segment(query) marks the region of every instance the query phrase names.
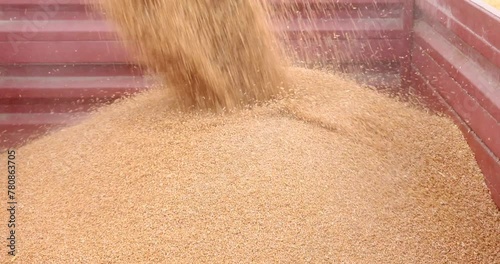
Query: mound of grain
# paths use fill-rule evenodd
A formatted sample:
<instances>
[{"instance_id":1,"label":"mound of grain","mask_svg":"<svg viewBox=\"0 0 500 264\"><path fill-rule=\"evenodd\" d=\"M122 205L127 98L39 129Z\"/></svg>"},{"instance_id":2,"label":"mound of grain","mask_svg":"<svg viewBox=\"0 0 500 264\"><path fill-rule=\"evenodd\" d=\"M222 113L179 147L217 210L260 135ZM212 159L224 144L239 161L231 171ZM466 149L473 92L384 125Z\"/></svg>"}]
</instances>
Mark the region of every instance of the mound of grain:
<instances>
[{"instance_id":1,"label":"mound of grain","mask_svg":"<svg viewBox=\"0 0 500 264\"><path fill-rule=\"evenodd\" d=\"M429 115L330 74L302 69L291 69L289 73L297 91L295 96L260 107L219 115L203 112L179 113L166 107L171 104L162 91L152 91L102 109L87 121L36 141L18 150L18 237L18 263L141 263L302 262L325 263L497 263L500 258L500 215L490 198L472 154L458 129L447 119ZM1 210L1 219L6 219L6 210ZM6 225L1 225L2 234L6 234ZM6 181L1 181L3 191Z\"/></svg>"},{"instance_id":2,"label":"mound of grain","mask_svg":"<svg viewBox=\"0 0 500 264\"><path fill-rule=\"evenodd\" d=\"M208 108L218 110L237 107L274 98L283 90L285 86L283 62L268 24L269 18L261 1L249 0L238 1L230 0L163 0L134 0L130 1L116 0L105 0L100 3L106 14L120 27L123 38L129 40L130 46L137 54L140 61L155 73L162 75L167 86L177 98L176 102L183 108Z\"/></svg>"}]
</instances>

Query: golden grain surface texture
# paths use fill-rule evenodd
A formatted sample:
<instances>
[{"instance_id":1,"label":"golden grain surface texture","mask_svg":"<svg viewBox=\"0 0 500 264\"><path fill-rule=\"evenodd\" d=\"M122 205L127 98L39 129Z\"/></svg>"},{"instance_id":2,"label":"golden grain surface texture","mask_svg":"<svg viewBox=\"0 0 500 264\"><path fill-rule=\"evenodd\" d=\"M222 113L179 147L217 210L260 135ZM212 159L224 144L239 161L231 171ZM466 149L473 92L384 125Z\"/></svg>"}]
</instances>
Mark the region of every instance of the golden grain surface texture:
<instances>
[{"instance_id":1,"label":"golden grain surface texture","mask_svg":"<svg viewBox=\"0 0 500 264\"><path fill-rule=\"evenodd\" d=\"M296 94L261 106L220 114L209 111L180 112L170 107L172 100L159 88L103 108L86 121L35 141L19 149L17 154L19 207L18 214L19 252L15 263L385 263L500 263L500 215L492 201L474 157L458 128L448 119L432 115L328 73L291 67L287 72ZM0 210L0 219L6 219L7 210ZM5 181L0 182L2 190L6 190ZM0 228L5 235L6 226Z\"/></svg>"}]
</instances>

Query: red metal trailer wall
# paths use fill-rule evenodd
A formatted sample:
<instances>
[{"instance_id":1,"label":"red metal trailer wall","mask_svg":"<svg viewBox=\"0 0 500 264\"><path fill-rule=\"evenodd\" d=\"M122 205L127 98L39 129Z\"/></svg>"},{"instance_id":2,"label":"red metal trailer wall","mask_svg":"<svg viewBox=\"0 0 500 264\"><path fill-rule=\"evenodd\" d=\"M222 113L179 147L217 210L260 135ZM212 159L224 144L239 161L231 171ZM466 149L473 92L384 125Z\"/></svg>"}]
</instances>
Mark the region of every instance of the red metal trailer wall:
<instances>
[{"instance_id":1,"label":"red metal trailer wall","mask_svg":"<svg viewBox=\"0 0 500 264\"><path fill-rule=\"evenodd\" d=\"M430 107L447 113L459 124L471 147L476 154L476 159L484 174L488 185L497 204L500 208L500 54L500 12L486 5L482 1L458 0L416 0L416 16L413 39L412 52L412 71L413 91L423 97Z\"/></svg>"},{"instance_id":2,"label":"red metal trailer wall","mask_svg":"<svg viewBox=\"0 0 500 264\"><path fill-rule=\"evenodd\" d=\"M0 148L17 144L29 136L36 135L54 127L65 125L76 117L84 115L88 110L99 103L109 102L128 93L136 92L147 87L140 72L132 65L126 63L127 54L123 47L123 42L117 39L114 28L109 25L99 13L88 13L88 7L84 0L0 0Z\"/></svg>"},{"instance_id":3,"label":"red metal trailer wall","mask_svg":"<svg viewBox=\"0 0 500 264\"><path fill-rule=\"evenodd\" d=\"M369 77L372 84L381 88L390 88L399 87L401 83L400 73L408 74L409 62L410 33L412 25L412 16L413 0L381 0L377 1L369 0L318 0L314 1L302 0L272 0L278 12L277 17L285 17L286 23L278 29L288 33L286 37L289 45L297 52L299 60L309 64L319 64L332 66L337 69L348 72L360 72Z\"/></svg>"}]
</instances>

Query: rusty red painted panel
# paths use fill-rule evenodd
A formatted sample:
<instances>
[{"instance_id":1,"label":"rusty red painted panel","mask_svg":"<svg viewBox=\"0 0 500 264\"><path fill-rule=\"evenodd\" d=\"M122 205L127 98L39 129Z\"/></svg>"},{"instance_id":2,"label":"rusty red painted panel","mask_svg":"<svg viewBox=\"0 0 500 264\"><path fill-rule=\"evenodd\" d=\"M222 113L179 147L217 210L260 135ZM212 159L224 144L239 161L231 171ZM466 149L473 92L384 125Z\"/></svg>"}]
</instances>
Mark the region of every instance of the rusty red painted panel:
<instances>
[{"instance_id":1,"label":"rusty red painted panel","mask_svg":"<svg viewBox=\"0 0 500 264\"><path fill-rule=\"evenodd\" d=\"M33 98L96 98L118 96L137 92L137 91L146 89L149 85L143 77L125 76L112 76L92 77L89 76L85 77L5 77L0 80L0 90L1 98L17 98L21 97L26 99Z\"/></svg>"},{"instance_id":2,"label":"rusty red painted panel","mask_svg":"<svg viewBox=\"0 0 500 264\"><path fill-rule=\"evenodd\" d=\"M0 62L3 64L18 64L41 63L45 64L74 63L123 63L127 61L134 61L130 57L129 53L125 51L124 43L121 41L48 41L21 41L17 42L0 42L0 48L3 52L0 55Z\"/></svg>"},{"instance_id":3,"label":"rusty red painted panel","mask_svg":"<svg viewBox=\"0 0 500 264\"><path fill-rule=\"evenodd\" d=\"M452 79L446 70L441 67L428 55L424 52L419 52L418 46L414 49L413 60L413 64L416 68L426 79L429 83L454 110L460 117L482 140L491 150L494 154L500 157L500 140L497 140L500 130L500 123L491 116L485 109L480 106L474 98L470 97L460 85Z\"/></svg>"},{"instance_id":4,"label":"rusty red painted panel","mask_svg":"<svg viewBox=\"0 0 500 264\"><path fill-rule=\"evenodd\" d=\"M51 13L47 13L43 10L37 11L26 11L24 7L16 10L7 10L0 13L0 20L8 20L12 21L17 20L17 21L36 20L45 20L49 19L70 21L73 20L83 20L88 19L89 15L85 12L79 10L69 11ZM96 20L101 20L105 19L103 14L97 13L92 13L92 18Z\"/></svg>"},{"instance_id":5,"label":"rusty red painted panel","mask_svg":"<svg viewBox=\"0 0 500 264\"><path fill-rule=\"evenodd\" d=\"M441 35L436 37L442 40L449 43L454 46L454 51L458 51L462 53L468 57L475 63L486 69L491 72L495 72L493 70L499 67L491 62L491 60L485 57L479 51L478 53L478 48L475 48L469 45L462 39L450 30L438 23L429 24L428 20L422 19L416 19L416 24L414 29L418 31L420 26L428 27L428 32L435 32ZM500 73L495 76L496 79L500 80Z\"/></svg>"},{"instance_id":6,"label":"rusty red painted panel","mask_svg":"<svg viewBox=\"0 0 500 264\"><path fill-rule=\"evenodd\" d=\"M137 65L129 64L50 64L46 65L34 64L21 64L1 65L0 63L0 76L5 76L18 77L22 76L41 77L69 77L71 76L78 77L93 76L91 77L104 76L141 76L145 73Z\"/></svg>"},{"instance_id":7,"label":"rusty red painted panel","mask_svg":"<svg viewBox=\"0 0 500 264\"><path fill-rule=\"evenodd\" d=\"M74 118L66 114L17 114L0 114L0 150L11 147L15 147L25 143L26 141L40 136L47 132L61 127L69 122L68 120ZM60 120L56 120L58 116Z\"/></svg>"},{"instance_id":8,"label":"rusty red painted panel","mask_svg":"<svg viewBox=\"0 0 500 264\"><path fill-rule=\"evenodd\" d=\"M310 1L290 0L268 0L273 7L275 14L281 17L296 18L296 17L331 18L394 18L401 17L402 11L402 3L409 0L379 0L375 1L371 0L329 0L325 1L321 0ZM47 1L33 0L5 0L0 3L0 18L12 20L27 19L49 20L50 19L77 20L88 19L90 15L94 19L103 19L104 17L102 13L89 4L97 0L91 0L87 1L83 0L62 1L58 0ZM304 12L306 8L308 12Z\"/></svg>"},{"instance_id":9,"label":"rusty red painted panel","mask_svg":"<svg viewBox=\"0 0 500 264\"><path fill-rule=\"evenodd\" d=\"M147 80L142 77L122 76L115 76L113 77L37 77L20 78L14 77L2 78L0 85L0 113L32 113L45 112L49 113L53 112L57 113L89 111L94 106L113 101L139 92L148 89L152 82Z\"/></svg>"},{"instance_id":10,"label":"rusty red painted panel","mask_svg":"<svg viewBox=\"0 0 500 264\"><path fill-rule=\"evenodd\" d=\"M89 116L85 113L30 113L0 113L0 149L19 145L29 138L34 138L41 135L46 132L68 125L77 123Z\"/></svg>"},{"instance_id":11,"label":"rusty red painted panel","mask_svg":"<svg viewBox=\"0 0 500 264\"><path fill-rule=\"evenodd\" d=\"M28 127L55 126L79 121L84 117L88 115L83 113L78 114L72 113L33 113L29 114L23 113L8 114L0 113L0 131L4 131L8 128L20 129Z\"/></svg>"},{"instance_id":12,"label":"rusty red painted panel","mask_svg":"<svg viewBox=\"0 0 500 264\"><path fill-rule=\"evenodd\" d=\"M101 20L88 20L52 20L54 21L44 20L37 21L21 20L5 21L0 24L0 41L83 41L116 40L118 39L115 28L111 24Z\"/></svg>"},{"instance_id":13,"label":"rusty red painted panel","mask_svg":"<svg viewBox=\"0 0 500 264\"><path fill-rule=\"evenodd\" d=\"M297 54L299 59L308 62L320 62L332 64L349 63L370 63L391 62L398 61L405 54L404 47L404 41L400 39L378 39L340 40L328 41L328 39L321 39L315 42L297 41L289 44Z\"/></svg>"},{"instance_id":14,"label":"rusty red painted panel","mask_svg":"<svg viewBox=\"0 0 500 264\"><path fill-rule=\"evenodd\" d=\"M497 31L497 27L500 22L500 17L495 14L488 12L486 12L480 8L470 0L417 0L417 6L421 6L424 2L431 5L445 14L449 18L459 22L490 44L495 47L500 47L500 36Z\"/></svg>"},{"instance_id":15,"label":"rusty red painted panel","mask_svg":"<svg viewBox=\"0 0 500 264\"><path fill-rule=\"evenodd\" d=\"M39 113L21 114L17 113L11 114L2 113L0 116L0 150L3 148L18 146L28 139L31 139L41 135L48 131L59 128L72 122L77 122L83 118L83 115L78 116L73 114L63 113Z\"/></svg>"},{"instance_id":16,"label":"rusty red painted panel","mask_svg":"<svg viewBox=\"0 0 500 264\"><path fill-rule=\"evenodd\" d=\"M306 13L301 11L304 7L296 6L292 6L293 10L290 10L290 6L279 6L274 8L274 15L283 19L296 19L300 18L305 19L311 18L318 19L348 19L371 18L375 19L380 18L400 18L402 15L402 9L400 4L397 5L393 4L378 4L376 8L372 5L365 5L361 6L359 5L354 9L336 9L326 5L314 5L308 8Z\"/></svg>"},{"instance_id":17,"label":"rusty red painted panel","mask_svg":"<svg viewBox=\"0 0 500 264\"><path fill-rule=\"evenodd\" d=\"M486 182L489 189L490 189L491 195L498 208L500 208L500 160L491 153L476 134L472 133L466 133L465 136L472 150L475 154L475 158L485 177Z\"/></svg>"},{"instance_id":18,"label":"rusty red painted panel","mask_svg":"<svg viewBox=\"0 0 500 264\"><path fill-rule=\"evenodd\" d=\"M119 40L115 28L110 23L100 20L90 20L57 20L51 21L45 20L36 22L25 20L20 20L6 21L0 24L0 41L16 41L20 42L33 41L90 41ZM287 32L288 37L292 38L300 36L299 32L313 32L318 35L331 36L335 36L340 39L353 38L401 38L404 36L402 20L398 18L358 19L334 19L326 20L317 18L312 20L306 19L296 19L285 21L275 21L275 29L279 32Z\"/></svg>"},{"instance_id":19,"label":"rusty red painted panel","mask_svg":"<svg viewBox=\"0 0 500 264\"><path fill-rule=\"evenodd\" d=\"M445 68L448 73L457 82L471 95L498 121L500 121L500 70L496 67L485 63L481 64L472 57L456 48L456 44L448 42L444 37L424 22L418 22L415 28L415 41L422 48L421 52L427 52L441 67Z\"/></svg>"},{"instance_id":20,"label":"rusty red painted panel","mask_svg":"<svg viewBox=\"0 0 500 264\"><path fill-rule=\"evenodd\" d=\"M42 135L46 132L47 132L47 129L40 129L38 130L34 130L23 132L6 132L2 133L0 130L0 151L4 151L9 148L14 148L23 145L28 141L30 141Z\"/></svg>"},{"instance_id":21,"label":"rusty red painted panel","mask_svg":"<svg viewBox=\"0 0 500 264\"><path fill-rule=\"evenodd\" d=\"M100 1L98 0L3 0L0 2L0 6L4 5L5 6L26 5L36 5L34 6L43 5L85 5L91 2L96 1Z\"/></svg>"},{"instance_id":22,"label":"rusty red painted panel","mask_svg":"<svg viewBox=\"0 0 500 264\"><path fill-rule=\"evenodd\" d=\"M100 106L110 103L114 101L113 99L87 100L63 100L65 99L58 100L50 99L48 100L38 99L34 102L23 100L22 101L10 100L10 102L4 99L0 99L0 113L60 113L83 112L88 112L93 110Z\"/></svg>"},{"instance_id":23,"label":"rusty red painted panel","mask_svg":"<svg viewBox=\"0 0 500 264\"><path fill-rule=\"evenodd\" d=\"M0 2L0 20L40 20L44 21L51 20L63 20L82 19L86 19L90 16L86 12L91 10L89 6L81 3L75 4L70 3L67 1L45 0L41 1L42 0L32 1L36 3L23 3L23 1L15 1L14 5L8 3L12 1L4 1L6 0ZM92 18L97 19L102 19L104 18L101 13L92 13Z\"/></svg>"},{"instance_id":24,"label":"rusty red painted panel","mask_svg":"<svg viewBox=\"0 0 500 264\"><path fill-rule=\"evenodd\" d=\"M378 0L376 4L374 1L367 1L360 3L355 3L349 2L349 4L340 4L333 1L311 1L298 3L292 2L293 3L278 4L274 4L273 8L274 14L279 17L287 19L302 18L318 18L325 19L348 18L398 18L402 16L402 1L395 3L383 3Z\"/></svg>"},{"instance_id":25,"label":"rusty red painted panel","mask_svg":"<svg viewBox=\"0 0 500 264\"><path fill-rule=\"evenodd\" d=\"M414 21L414 0L405 0L403 6L403 14L402 19L404 34L403 38L404 44L403 51L404 49L405 53L401 59L401 69L400 69L402 81L401 94L407 94L410 86L411 86L411 66L412 56L411 52L412 34L413 27Z\"/></svg>"},{"instance_id":26,"label":"rusty red painted panel","mask_svg":"<svg viewBox=\"0 0 500 264\"><path fill-rule=\"evenodd\" d=\"M305 19L301 20L297 19L284 22L277 22L276 30L280 32L286 32L286 36L291 39L319 37L339 39L355 39L359 38L378 39L394 39L404 37L403 24L401 19L397 18L396 19L392 18L384 19L379 18L377 19L333 19L329 20L317 19L311 20Z\"/></svg>"},{"instance_id":27,"label":"rusty red painted panel","mask_svg":"<svg viewBox=\"0 0 500 264\"><path fill-rule=\"evenodd\" d=\"M87 49L76 44L69 41L67 47L53 47L53 43L33 42L34 41L46 41L51 40L55 41L82 40L113 40L116 36L113 29L103 21L70 21L44 20L37 23L47 23L43 25L28 25L26 21L16 21L10 22L0 27L0 39L7 40L13 45L0 44L0 48L6 48L8 53L21 54L15 58L8 56L0 59L8 63L36 63L40 62L51 63L62 63L69 62L76 63L103 62L107 61L111 63L123 61L129 61L120 47L116 48L114 43L88 43ZM315 30L322 36L334 36L340 39L363 38L401 38L407 35L403 30L402 18L396 19L385 16L385 19L371 20L362 19L358 20L333 18L328 22L314 21L314 27L298 28L292 24L287 30L292 38L297 35L298 30ZM399 9L403 4L407 5L411 0L379 1L375 4L372 0L326 1L272 1L278 6L308 6L307 12L303 10L302 14L313 12L315 6L322 5L341 12L359 13L361 9L366 10L379 10L383 12L388 7ZM5 8L9 5L22 6L29 11L33 8L40 8L45 4L35 0L22 0L15 3L7 1L0 6ZM49 51L47 47L36 45L50 45L52 50L59 49L59 54L52 54L49 59L43 57L44 51ZM92 53L90 45L94 45L96 54L99 54L98 47L101 51L106 51L102 58L94 58L85 55ZM84 5L84 1L60 1L60 6ZM37 55L29 54L33 50L40 50ZM101 47L105 44L109 47ZM86 57L89 61L84 61Z\"/></svg>"},{"instance_id":28,"label":"rusty red painted panel","mask_svg":"<svg viewBox=\"0 0 500 264\"><path fill-rule=\"evenodd\" d=\"M414 46L412 58L413 68L412 78L416 93L423 96L431 107L449 114L460 127L476 156L477 161L485 176L487 184L497 205L500 207L500 126L500 68L499 35L492 35L491 31L500 28L500 19L471 2L442 0L416 0L419 12L423 14L414 27ZM488 26L488 30L481 29ZM482 30L475 32L478 28Z\"/></svg>"},{"instance_id":29,"label":"rusty red painted panel","mask_svg":"<svg viewBox=\"0 0 500 264\"><path fill-rule=\"evenodd\" d=\"M443 103L444 101L436 90L429 88L428 81L423 77L421 73L417 71L415 65L412 65L411 78L411 83L412 85L409 89L409 94L413 97L412 99L417 101L420 105L426 107L432 113L443 113L447 111L447 109Z\"/></svg>"},{"instance_id":30,"label":"rusty red painted panel","mask_svg":"<svg viewBox=\"0 0 500 264\"><path fill-rule=\"evenodd\" d=\"M72 31L70 24L61 23L44 31L39 31L29 36L10 32L5 29L3 35L0 28L0 39L8 40L14 38L18 38L13 41L0 42L0 49L6 51L0 55L0 61L5 64L14 63L121 63L133 60L125 49L122 41L91 41L95 40L103 40L116 38L112 29L106 26L96 28L92 31L90 26L80 31ZM323 43L325 47L331 46L336 48L345 46L345 40L354 38L381 39L388 39L385 43L394 43L392 47L383 48L374 40L371 49L377 57L377 51L389 50L400 55L404 48L397 40L402 38L407 33L403 33L401 21L389 19L379 23L365 23L366 27L358 26L352 21L343 22L338 20L331 23L320 23L313 26L292 24L287 31L288 38L294 40L301 39L304 43L309 38L319 38ZM354 42L354 46L366 49L366 45L360 45ZM105 25L105 23L89 23L95 25ZM40 40L51 40L49 41L38 41ZM302 33L307 30L309 33ZM315 33L310 33L313 29ZM287 26L282 25L283 29ZM377 41L381 43L385 41ZM59 26L64 28L57 28Z\"/></svg>"},{"instance_id":31,"label":"rusty red painted panel","mask_svg":"<svg viewBox=\"0 0 500 264\"><path fill-rule=\"evenodd\" d=\"M445 113L452 118L459 127L472 150L475 154L475 158L485 178L486 184L490 190L491 196L495 203L500 209L500 162L499 158L495 156L476 134L470 128L446 101L436 90L436 88L430 85L430 81L425 78L425 74L420 73L415 67L412 71L413 89L417 95L424 99L425 105L437 111Z\"/></svg>"},{"instance_id":32,"label":"rusty red painted panel","mask_svg":"<svg viewBox=\"0 0 500 264\"><path fill-rule=\"evenodd\" d=\"M392 74L399 73L400 66L399 62L395 61L386 62L380 61L379 62L369 63L370 62L350 63L340 63L335 65L331 65L331 69L343 72L350 73L348 72L363 74L379 73L383 73Z\"/></svg>"},{"instance_id":33,"label":"rusty red painted panel","mask_svg":"<svg viewBox=\"0 0 500 264\"><path fill-rule=\"evenodd\" d=\"M500 16L494 14L486 11L468 0L415 0L418 10L429 23L438 23L444 26L459 37L466 43L477 50L481 54L497 66L500 67L500 34L497 32L500 25Z\"/></svg>"}]
</instances>

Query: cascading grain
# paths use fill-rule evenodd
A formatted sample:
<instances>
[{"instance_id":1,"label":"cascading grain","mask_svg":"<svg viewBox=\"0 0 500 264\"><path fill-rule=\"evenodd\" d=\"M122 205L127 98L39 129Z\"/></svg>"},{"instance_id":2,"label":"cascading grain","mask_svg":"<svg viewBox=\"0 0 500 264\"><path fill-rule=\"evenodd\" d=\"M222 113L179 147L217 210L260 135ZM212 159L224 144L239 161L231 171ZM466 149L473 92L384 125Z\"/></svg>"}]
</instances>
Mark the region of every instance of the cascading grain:
<instances>
[{"instance_id":1,"label":"cascading grain","mask_svg":"<svg viewBox=\"0 0 500 264\"><path fill-rule=\"evenodd\" d=\"M153 72L162 76L167 88L181 108L204 108L216 110L239 108L243 106L275 98L285 90L286 84L284 76L283 59L269 25L269 17L265 11L264 1L246 0L242 1L226 0L162 0L135 0L131 1L115 0L104 0L100 6L110 19L116 23L122 35L143 65Z\"/></svg>"}]
</instances>

